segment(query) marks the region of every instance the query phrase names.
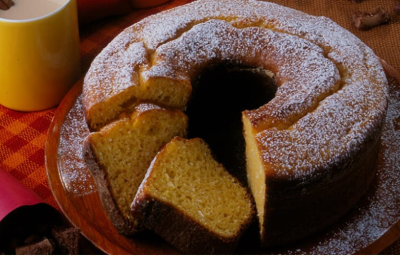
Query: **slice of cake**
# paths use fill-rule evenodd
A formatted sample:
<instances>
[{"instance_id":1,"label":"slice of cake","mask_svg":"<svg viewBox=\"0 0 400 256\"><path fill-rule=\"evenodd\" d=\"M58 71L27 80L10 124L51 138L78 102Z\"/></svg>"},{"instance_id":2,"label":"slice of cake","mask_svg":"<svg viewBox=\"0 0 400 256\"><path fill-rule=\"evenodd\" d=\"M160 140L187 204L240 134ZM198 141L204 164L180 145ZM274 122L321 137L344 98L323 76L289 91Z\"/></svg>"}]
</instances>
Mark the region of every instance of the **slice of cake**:
<instances>
[{"instance_id":1,"label":"slice of cake","mask_svg":"<svg viewBox=\"0 0 400 256\"><path fill-rule=\"evenodd\" d=\"M139 190L132 204L132 210L135 217L141 218L146 227L153 230L170 243L185 253L194 254L217 254L232 253L242 233L252 221L254 212L252 200L247 190L214 159L208 145L201 139L197 138L189 140L176 137L161 150L153 161Z\"/></svg>"},{"instance_id":2,"label":"slice of cake","mask_svg":"<svg viewBox=\"0 0 400 256\"><path fill-rule=\"evenodd\" d=\"M142 103L136 107L130 117L127 115L103 128L98 132L91 133L85 141L85 159L93 175L103 204L111 221L120 233L128 235L140 230L140 223L131 216L130 205L139 187L152 160L160 149L175 136L185 136L187 128L188 122L187 116L180 110L170 110L152 104Z\"/></svg>"}]
</instances>

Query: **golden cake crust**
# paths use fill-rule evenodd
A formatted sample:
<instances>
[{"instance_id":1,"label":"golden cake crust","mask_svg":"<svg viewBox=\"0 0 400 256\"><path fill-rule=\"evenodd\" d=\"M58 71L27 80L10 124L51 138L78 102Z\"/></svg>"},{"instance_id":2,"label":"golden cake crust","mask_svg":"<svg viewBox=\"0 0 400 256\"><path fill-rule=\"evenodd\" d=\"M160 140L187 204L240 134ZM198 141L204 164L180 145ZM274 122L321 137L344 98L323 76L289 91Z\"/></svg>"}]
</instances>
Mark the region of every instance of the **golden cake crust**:
<instances>
[{"instance_id":1,"label":"golden cake crust","mask_svg":"<svg viewBox=\"0 0 400 256\"><path fill-rule=\"evenodd\" d=\"M383 69L373 51L352 34L327 18L311 16L295 10L267 2L251 0L200 0L193 3L149 17L126 29L96 58L86 76L83 91L83 104L89 127L95 130L115 119L123 112L142 101L152 101L175 108L184 109L191 95L191 83L207 66L226 63L262 68L272 72L278 88L274 99L257 109L244 111L242 117L245 129L249 181L257 206L261 223L261 238L264 245L280 244L298 239L329 224L339 216L343 215L366 190L374 175L374 164L378 150L381 128L387 109L387 82ZM282 216L307 223L296 230L282 223ZM335 212L323 201L330 200L337 203L349 197L348 204L341 204ZM293 203L298 208L284 207L289 202L305 202L305 204ZM317 211L309 210L320 203L322 207ZM299 210L298 218L290 213ZM255 168L252 164L255 160L259 162ZM315 222L309 221L316 213ZM279 226L270 223L281 223L282 231ZM347 186L346 192L338 193ZM360 177L366 178L358 182Z\"/></svg>"}]
</instances>

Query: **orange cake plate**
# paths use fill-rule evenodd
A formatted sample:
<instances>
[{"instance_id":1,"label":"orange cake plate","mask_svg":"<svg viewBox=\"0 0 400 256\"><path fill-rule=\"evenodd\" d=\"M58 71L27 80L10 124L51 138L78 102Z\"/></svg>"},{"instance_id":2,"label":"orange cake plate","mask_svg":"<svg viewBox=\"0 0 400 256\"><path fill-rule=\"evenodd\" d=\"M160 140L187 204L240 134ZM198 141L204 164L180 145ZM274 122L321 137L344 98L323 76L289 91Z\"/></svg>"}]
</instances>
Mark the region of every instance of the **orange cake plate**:
<instances>
[{"instance_id":1,"label":"orange cake plate","mask_svg":"<svg viewBox=\"0 0 400 256\"><path fill-rule=\"evenodd\" d=\"M386 122L383 130L379 160L376 177L369 191L357 205L353 207L349 213L338 221L324 230L302 241L281 247L261 249L258 244L257 227L251 227L241 240L236 253L243 254L377 254L395 241L400 238L400 76L399 72L382 61L390 83L390 102ZM50 128L46 145L46 165L49 182L55 198L64 214L74 226L80 228L82 234L101 250L109 254L180 254L180 252L156 235L148 231L129 237L119 234L109 220L98 196L95 184L89 171L86 167L82 155L82 143L89 132L85 122L81 103L82 79L72 89L58 108Z\"/></svg>"}]
</instances>

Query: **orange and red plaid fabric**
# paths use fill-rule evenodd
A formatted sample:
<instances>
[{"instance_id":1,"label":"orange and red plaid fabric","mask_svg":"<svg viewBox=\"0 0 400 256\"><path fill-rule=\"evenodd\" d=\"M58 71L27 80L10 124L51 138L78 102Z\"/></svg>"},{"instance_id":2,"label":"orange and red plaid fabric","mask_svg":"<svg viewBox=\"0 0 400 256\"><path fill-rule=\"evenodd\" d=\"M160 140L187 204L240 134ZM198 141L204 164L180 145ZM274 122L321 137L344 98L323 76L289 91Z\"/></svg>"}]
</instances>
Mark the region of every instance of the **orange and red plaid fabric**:
<instances>
[{"instance_id":1,"label":"orange and red plaid fabric","mask_svg":"<svg viewBox=\"0 0 400 256\"><path fill-rule=\"evenodd\" d=\"M34 191L44 199L48 203L57 208L57 206L48 185L44 160L44 151L48 128L54 115L55 109L45 111L30 113L19 112L10 110L0 105L0 166L6 171L10 173L19 180L26 186Z\"/></svg>"}]
</instances>

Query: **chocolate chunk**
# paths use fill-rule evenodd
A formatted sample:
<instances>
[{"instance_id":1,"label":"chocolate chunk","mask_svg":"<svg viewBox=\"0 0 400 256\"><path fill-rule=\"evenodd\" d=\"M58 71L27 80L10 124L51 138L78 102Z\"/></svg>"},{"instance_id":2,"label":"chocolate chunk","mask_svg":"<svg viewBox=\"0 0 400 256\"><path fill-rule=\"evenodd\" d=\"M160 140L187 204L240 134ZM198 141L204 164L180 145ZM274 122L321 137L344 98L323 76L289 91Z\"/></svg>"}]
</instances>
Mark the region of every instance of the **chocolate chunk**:
<instances>
[{"instance_id":1,"label":"chocolate chunk","mask_svg":"<svg viewBox=\"0 0 400 256\"><path fill-rule=\"evenodd\" d=\"M0 10L8 10L9 8L7 5L0 0Z\"/></svg>"},{"instance_id":2,"label":"chocolate chunk","mask_svg":"<svg viewBox=\"0 0 400 256\"><path fill-rule=\"evenodd\" d=\"M39 242L44 239L44 236L42 236L38 234L33 234L29 236L24 240L23 244L27 245L28 244L33 244Z\"/></svg>"},{"instance_id":3,"label":"chocolate chunk","mask_svg":"<svg viewBox=\"0 0 400 256\"><path fill-rule=\"evenodd\" d=\"M397 1L393 9L396 14L400 15L400 1Z\"/></svg>"},{"instance_id":4,"label":"chocolate chunk","mask_svg":"<svg viewBox=\"0 0 400 256\"><path fill-rule=\"evenodd\" d=\"M18 247L16 248L15 253L18 255L50 255L54 253L55 249L54 247L48 238L45 238L39 242L32 244L24 246Z\"/></svg>"},{"instance_id":5,"label":"chocolate chunk","mask_svg":"<svg viewBox=\"0 0 400 256\"><path fill-rule=\"evenodd\" d=\"M379 25L387 23L390 21L390 16L388 12L383 8L381 7L377 7L376 9L369 13L367 12L355 11L352 16L352 21L356 28L360 29L361 30L367 30Z\"/></svg>"},{"instance_id":6,"label":"chocolate chunk","mask_svg":"<svg viewBox=\"0 0 400 256\"><path fill-rule=\"evenodd\" d=\"M14 5L14 2L11 0L0 0L0 9L4 10L8 10L10 7Z\"/></svg>"},{"instance_id":7,"label":"chocolate chunk","mask_svg":"<svg viewBox=\"0 0 400 256\"><path fill-rule=\"evenodd\" d=\"M51 232L60 250L61 254L75 255L79 254L79 244L81 237L80 230L76 228L70 228L54 227Z\"/></svg>"}]
</instances>

